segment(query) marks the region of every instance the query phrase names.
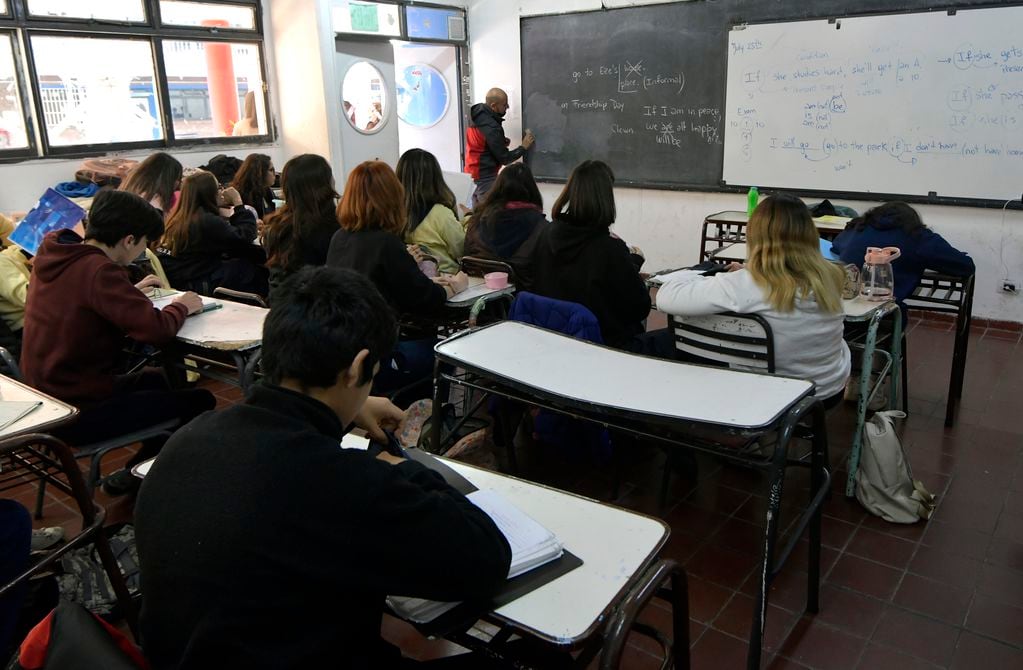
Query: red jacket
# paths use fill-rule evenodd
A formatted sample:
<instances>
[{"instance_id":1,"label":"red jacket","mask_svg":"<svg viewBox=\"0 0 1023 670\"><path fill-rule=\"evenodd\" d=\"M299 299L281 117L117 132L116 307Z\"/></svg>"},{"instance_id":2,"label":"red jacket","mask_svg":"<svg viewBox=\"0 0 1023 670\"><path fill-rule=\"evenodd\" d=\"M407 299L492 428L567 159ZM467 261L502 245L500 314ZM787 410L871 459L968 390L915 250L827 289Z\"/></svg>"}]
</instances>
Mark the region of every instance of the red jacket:
<instances>
[{"instance_id":1,"label":"red jacket","mask_svg":"<svg viewBox=\"0 0 1023 670\"><path fill-rule=\"evenodd\" d=\"M26 381L30 386L72 404L86 405L107 399L113 394L118 365L126 336L143 343L163 344L172 340L185 321L187 310L183 305L171 304L161 311L130 281L128 271L111 260L99 248L84 244L76 233L66 230L47 234L35 258L27 299L21 363Z\"/></svg>"}]
</instances>

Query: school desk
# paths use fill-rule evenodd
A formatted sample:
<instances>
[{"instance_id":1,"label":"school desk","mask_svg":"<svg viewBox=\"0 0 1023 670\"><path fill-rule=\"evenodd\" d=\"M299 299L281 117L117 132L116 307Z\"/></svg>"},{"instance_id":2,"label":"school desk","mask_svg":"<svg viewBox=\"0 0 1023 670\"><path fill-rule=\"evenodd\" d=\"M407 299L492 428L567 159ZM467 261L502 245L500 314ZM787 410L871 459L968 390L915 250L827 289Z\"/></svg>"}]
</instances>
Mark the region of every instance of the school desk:
<instances>
[{"instance_id":1,"label":"school desk","mask_svg":"<svg viewBox=\"0 0 1023 670\"><path fill-rule=\"evenodd\" d=\"M451 438L442 433L442 408L452 384L558 412L667 445L694 449L733 459L768 471L768 509L766 513L760 577L747 661L749 669L759 667L764 619L769 587L805 530L809 532L807 612L818 611L820 540L820 508L829 487L825 415L821 402L811 395L815 386L809 381L650 358L597 345L523 323L503 321L452 336L436 346L434 414L431 426L430 446L441 453ZM785 547L775 551L785 472L790 465L811 468L809 501ZM797 424L806 418L812 421L810 461L787 459L787 447ZM778 439L769 457L720 444L739 437L748 447L761 435L777 432ZM502 439L513 455L510 440Z\"/></svg>"},{"instance_id":2,"label":"school desk","mask_svg":"<svg viewBox=\"0 0 1023 670\"><path fill-rule=\"evenodd\" d=\"M15 401L38 402L42 405L16 421L0 430L0 438L6 438L31 432L44 433L70 423L79 412L76 408L6 376L0 375L0 395L3 401Z\"/></svg>"},{"instance_id":3,"label":"school desk","mask_svg":"<svg viewBox=\"0 0 1023 670\"><path fill-rule=\"evenodd\" d=\"M699 263L708 260L719 248L738 242L744 242L746 237L745 229L748 223L748 214L743 211L722 211L706 217L703 224L701 238ZM833 239L845 229L845 225L851 220L845 217L827 216L814 218L814 223L820 236L827 239ZM740 258L729 258L729 260L745 260L745 254ZM732 256L738 250L733 250Z\"/></svg>"},{"instance_id":4,"label":"school desk","mask_svg":"<svg viewBox=\"0 0 1023 670\"><path fill-rule=\"evenodd\" d=\"M220 300L221 308L189 316L172 344L165 348L169 359L190 358L200 363L199 367L187 367L187 371L198 372L212 378L238 385L246 390L253 381L260 354L263 323L269 310L264 308L224 300ZM226 375L211 367L211 363L220 368L229 367L237 372Z\"/></svg>"}]
</instances>

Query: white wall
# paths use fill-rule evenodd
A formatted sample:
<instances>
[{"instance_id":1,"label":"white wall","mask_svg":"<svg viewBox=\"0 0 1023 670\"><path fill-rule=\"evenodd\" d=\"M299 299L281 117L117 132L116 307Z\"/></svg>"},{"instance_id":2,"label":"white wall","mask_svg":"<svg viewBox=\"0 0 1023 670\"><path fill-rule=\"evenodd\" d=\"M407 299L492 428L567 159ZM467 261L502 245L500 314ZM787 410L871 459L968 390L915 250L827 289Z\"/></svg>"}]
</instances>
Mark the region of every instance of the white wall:
<instances>
[{"instance_id":1,"label":"white wall","mask_svg":"<svg viewBox=\"0 0 1023 670\"><path fill-rule=\"evenodd\" d=\"M918 210L927 224L959 248L971 253L978 267L974 315L987 318L1023 322L1023 295L1012 296L996 291L1001 279L1007 276L1018 281L1023 280L1023 211L1009 211L1003 220L1001 210L939 206L918 206ZM745 209L745 195L713 193L690 193L634 189L617 189L616 194L618 213L617 233L646 252L648 268L656 269L697 261L702 221L707 214L726 209ZM505 120L506 134L512 139L521 137L521 84L519 20L523 16L601 9L601 0L476 0L470 3L468 16L470 37L473 93L476 100L481 100L489 88L497 86L508 91L512 107ZM551 184L541 186L547 211L561 187ZM603 0L606 7L655 3L623 0ZM834 201L852 207L861 212L875 204L870 202ZM1023 175L1019 177L1023 191Z\"/></svg>"}]
</instances>

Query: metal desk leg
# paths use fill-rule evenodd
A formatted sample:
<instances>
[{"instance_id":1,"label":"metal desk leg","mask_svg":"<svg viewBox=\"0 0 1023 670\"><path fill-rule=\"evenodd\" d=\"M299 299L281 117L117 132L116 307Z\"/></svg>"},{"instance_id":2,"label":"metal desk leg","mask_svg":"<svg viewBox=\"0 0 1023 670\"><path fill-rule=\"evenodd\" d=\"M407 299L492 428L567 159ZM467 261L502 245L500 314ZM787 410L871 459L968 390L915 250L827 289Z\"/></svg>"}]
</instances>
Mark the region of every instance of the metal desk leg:
<instances>
[{"instance_id":1,"label":"metal desk leg","mask_svg":"<svg viewBox=\"0 0 1023 670\"><path fill-rule=\"evenodd\" d=\"M861 364L859 396L857 403L857 414L852 445L848 462L848 471L846 489L846 496L850 497L854 495L855 489L855 475L858 468L862 439L868 406L870 387L870 379L873 368L873 361L876 342L881 316L880 309L873 314L869 323L864 345ZM898 327L901 338L901 321ZM901 348L901 340L897 345L892 345Z\"/></svg>"},{"instance_id":2,"label":"metal desk leg","mask_svg":"<svg viewBox=\"0 0 1023 670\"><path fill-rule=\"evenodd\" d=\"M450 383L443 376L445 365L438 360L434 361L434 392L428 449L432 453L443 453L443 442L445 438L443 434L443 420L444 414L443 407L448 398Z\"/></svg>"},{"instance_id":3,"label":"metal desk leg","mask_svg":"<svg viewBox=\"0 0 1023 670\"><path fill-rule=\"evenodd\" d=\"M890 372L891 376L888 409L893 410L898 409L898 404L900 385L905 385L907 380L902 378L902 372L904 368L902 359L903 355L902 346L903 342L902 321L902 314L901 309L897 309L892 313L893 325L891 348L891 361ZM902 410L908 414L908 406L904 403Z\"/></svg>"},{"instance_id":4,"label":"metal desk leg","mask_svg":"<svg viewBox=\"0 0 1023 670\"><path fill-rule=\"evenodd\" d=\"M954 426L956 408L961 397L964 382L966 361L972 317L972 286L969 290L971 294L970 299L966 301L957 315L953 356L944 426L949 427ZM967 287L964 283L962 290L967 291Z\"/></svg>"}]
</instances>

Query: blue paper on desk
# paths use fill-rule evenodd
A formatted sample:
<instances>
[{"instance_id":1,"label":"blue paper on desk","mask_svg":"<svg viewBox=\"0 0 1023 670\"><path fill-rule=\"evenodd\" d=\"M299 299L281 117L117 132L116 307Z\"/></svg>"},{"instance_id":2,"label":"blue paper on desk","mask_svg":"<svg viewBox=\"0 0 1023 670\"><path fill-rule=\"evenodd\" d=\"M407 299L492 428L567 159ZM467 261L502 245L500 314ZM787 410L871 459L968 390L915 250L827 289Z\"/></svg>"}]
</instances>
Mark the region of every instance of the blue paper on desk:
<instances>
[{"instance_id":1,"label":"blue paper on desk","mask_svg":"<svg viewBox=\"0 0 1023 670\"><path fill-rule=\"evenodd\" d=\"M35 255L45 235L53 231L73 228L87 215L85 210L52 189L47 189L36 205L19 224L9 237L10 242L18 245L30 254Z\"/></svg>"},{"instance_id":2,"label":"blue paper on desk","mask_svg":"<svg viewBox=\"0 0 1023 670\"><path fill-rule=\"evenodd\" d=\"M819 240L820 250L825 259L831 261L840 262L841 258L832 251L832 241L822 238Z\"/></svg>"}]
</instances>

